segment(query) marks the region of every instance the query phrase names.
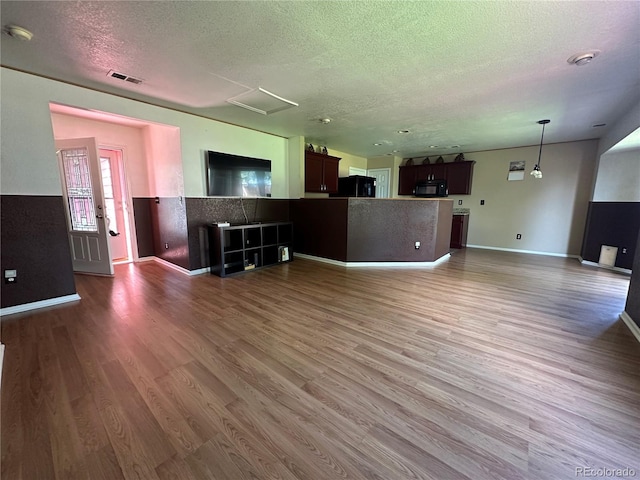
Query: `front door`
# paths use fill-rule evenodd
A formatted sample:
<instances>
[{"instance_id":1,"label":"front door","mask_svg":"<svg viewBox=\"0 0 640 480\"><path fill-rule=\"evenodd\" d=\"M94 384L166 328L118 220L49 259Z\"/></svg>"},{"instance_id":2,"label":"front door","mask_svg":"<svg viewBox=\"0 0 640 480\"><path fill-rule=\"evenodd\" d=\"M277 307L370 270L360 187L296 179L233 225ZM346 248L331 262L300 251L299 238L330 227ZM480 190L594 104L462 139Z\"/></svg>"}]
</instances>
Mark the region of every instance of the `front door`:
<instances>
[{"instance_id":1,"label":"front door","mask_svg":"<svg viewBox=\"0 0 640 480\"><path fill-rule=\"evenodd\" d=\"M59 160L68 225L68 231L74 272L107 275L113 275L113 269L109 247L100 169L97 145L94 138L56 140Z\"/></svg>"},{"instance_id":2,"label":"front door","mask_svg":"<svg viewBox=\"0 0 640 480\"><path fill-rule=\"evenodd\" d=\"M376 178L376 198L389 198L389 186L390 168L382 168L380 169L374 169L368 170L367 176Z\"/></svg>"}]
</instances>

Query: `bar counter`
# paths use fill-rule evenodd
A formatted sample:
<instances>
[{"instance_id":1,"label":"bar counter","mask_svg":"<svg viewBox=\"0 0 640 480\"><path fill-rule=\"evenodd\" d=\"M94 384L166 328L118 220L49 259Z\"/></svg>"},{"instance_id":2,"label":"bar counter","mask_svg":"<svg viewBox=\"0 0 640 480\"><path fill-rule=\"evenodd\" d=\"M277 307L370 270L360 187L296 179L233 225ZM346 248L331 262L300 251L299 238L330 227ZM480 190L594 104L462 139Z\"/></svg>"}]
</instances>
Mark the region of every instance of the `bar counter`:
<instances>
[{"instance_id":1,"label":"bar counter","mask_svg":"<svg viewBox=\"0 0 640 480\"><path fill-rule=\"evenodd\" d=\"M453 206L453 201L445 198L423 199L329 198L292 200L291 205L291 216L295 230L294 252L347 263L364 262L433 262L449 253ZM420 247L416 249L415 242L420 242Z\"/></svg>"}]
</instances>

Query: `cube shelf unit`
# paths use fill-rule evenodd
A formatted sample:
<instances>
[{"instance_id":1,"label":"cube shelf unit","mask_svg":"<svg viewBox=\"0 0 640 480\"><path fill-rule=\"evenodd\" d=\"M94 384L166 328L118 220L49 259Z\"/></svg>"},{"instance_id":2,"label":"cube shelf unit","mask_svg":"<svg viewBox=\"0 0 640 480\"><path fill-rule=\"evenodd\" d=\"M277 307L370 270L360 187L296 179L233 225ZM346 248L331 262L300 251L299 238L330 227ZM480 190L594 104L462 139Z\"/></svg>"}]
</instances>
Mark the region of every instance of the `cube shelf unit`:
<instances>
[{"instance_id":1,"label":"cube shelf unit","mask_svg":"<svg viewBox=\"0 0 640 480\"><path fill-rule=\"evenodd\" d=\"M209 225L209 245L211 273L224 277L235 274L262 268L280 263L290 262L293 258L293 224L289 222L266 223L227 226Z\"/></svg>"}]
</instances>

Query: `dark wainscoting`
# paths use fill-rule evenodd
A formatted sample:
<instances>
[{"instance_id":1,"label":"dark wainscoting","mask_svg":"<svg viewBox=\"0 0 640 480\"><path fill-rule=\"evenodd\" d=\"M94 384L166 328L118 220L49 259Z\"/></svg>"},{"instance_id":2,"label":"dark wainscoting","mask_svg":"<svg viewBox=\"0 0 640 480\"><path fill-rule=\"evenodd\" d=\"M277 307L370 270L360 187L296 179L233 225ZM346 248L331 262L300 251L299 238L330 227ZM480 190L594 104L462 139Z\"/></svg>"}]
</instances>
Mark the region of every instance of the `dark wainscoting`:
<instances>
[{"instance_id":1,"label":"dark wainscoting","mask_svg":"<svg viewBox=\"0 0 640 480\"><path fill-rule=\"evenodd\" d=\"M76 294L63 197L57 196L1 195L0 200L1 247L0 262L0 271L16 268L18 275L16 284L5 284L3 277L0 290L2 308L70 295Z\"/></svg>"},{"instance_id":2,"label":"dark wainscoting","mask_svg":"<svg viewBox=\"0 0 640 480\"><path fill-rule=\"evenodd\" d=\"M185 202L184 197L159 197L157 204L154 198L151 204L151 209L153 236L153 244L155 256L169 262L186 269L190 269L186 213Z\"/></svg>"},{"instance_id":3,"label":"dark wainscoting","mask_svg":"<svg viewBox=\"0 0 640 480\"><path fill-rule=\"evenodd\" d=\"M633 264L632 273L627 299L625 310L638 326L640 327L640 234L639 232L637 241Z\"/></svg>"},{"instance_id":4,"label":"dark wainscoting","mask_svg":"<svg viewBox=\"0 0 640 480\"><path fill-rule=\"evenodd\" d=\"M581 254L582 259L593 262L598 262L602 245L606 245L618 247L618 253L615 266L631 270L636 252L637 240L640 229L640 202L590 202L588 212ZM623 248L627 248L627 254L622 253Z\"/></svg>"},{"instance_id":5,"label":"dark wainscoting","mask_svg":"<svg viewBox=\"0 0 640 480\"><path fill-rule=\"evenodd\" d=\"M347 236L349 199L343 198L322 199L307 199L291 200L291 220L294 225L294 251L310 255L347 262Z\"/></svg>"},{"instance_id":6,"label":"dark wainscoting","mask_svg":"<svg viewBox=\"0 0 640 480\"><path fill-rule=\"evenodd\" d=\"M289 199L251 198L212 198L186 198L186 207L189 256L189 270L196 270L209 266L208 242L207 225L219 222L240 223L255 222L290 221L290 203Z\"/></svg>"},{"instance_id":7,"label":"dark wainscoting","mask_svg":"<svg viewBox=\"0 0 640 480\"><path fill-rule=\"evenodd\" d=\"M154 247L152 206L154 203L154 198L133 198L133 206L137 243L138 253L139 257L143 257L154 256Z\"/></svg>"}]
</instances>

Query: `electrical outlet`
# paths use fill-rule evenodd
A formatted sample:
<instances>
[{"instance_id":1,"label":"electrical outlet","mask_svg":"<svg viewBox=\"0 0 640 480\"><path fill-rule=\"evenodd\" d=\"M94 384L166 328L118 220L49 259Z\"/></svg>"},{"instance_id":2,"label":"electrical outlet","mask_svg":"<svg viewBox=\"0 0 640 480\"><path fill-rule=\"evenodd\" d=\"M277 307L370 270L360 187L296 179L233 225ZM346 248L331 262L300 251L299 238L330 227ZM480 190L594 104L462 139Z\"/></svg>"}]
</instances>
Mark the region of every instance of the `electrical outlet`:
<instances>
[{"instance_id":1,"label":"electrical outlet","mask_svg":"<svg viewBox=\"0 0 640 480\"><path fill-rule=\"evenodd\" d=\"M485 205L485 200L481 200L480 203L480 205Z\"/></svg>"},{"instance_id":2,"label":"electrical outlet","mask_svg":"<svg viewBox=\"0 0 640 480\"><path fill-rule=\"evenodd\" d=\"M517 234L516 237L516 239L520 240L522 237L522 235L521 234Z\"/></svg>"},{"instance_id":3,"label":"electrical outlet","mask_svg":"<svg viewBox=\"0 0 640 480\"><path fill-rule=\"evenodd\" d=\"M462 205L463 204L463 200L458 200L458 205Z\"/></svg>"},{"instance_id":4,"label":"electrical outlet","mask_svg":"<svg viewBox=\"0 0 640 480\"><path fill-rule=\"evenodd\" d=\"M169 244L167 243L165 243L165 249L169 249Z\"/></svg>"},{"instance_id":5,"label":"electrical outlet","mask_svg":"<svg viewBox=\"0 0 640 480\"><path fill-rule=\"evenodd\" d=\"M626 254L627 252L627 248L622 248L622 254Z\"/></svg>"},{"instance_id":6,"label":"electrical outlet","mask_svg":"<svg viewBox=\"0 0 640 480\"><path fill-rule=\"evenodd\" d=\"M17 283L17 270L11 269L5 269L4 272L5 284L10 284Z\"/></svg>"},{"instance_id":7,"label":"electrical outlet","mask_svg":"<svg viewBox=\"0 0 640 480\"><path fill-rule=\"evenodd\" d=\"M414 244L414 246L416 250L420 248L421 244L421 242L420 241L416 241Z\"/></svg>"}]
</instances>

